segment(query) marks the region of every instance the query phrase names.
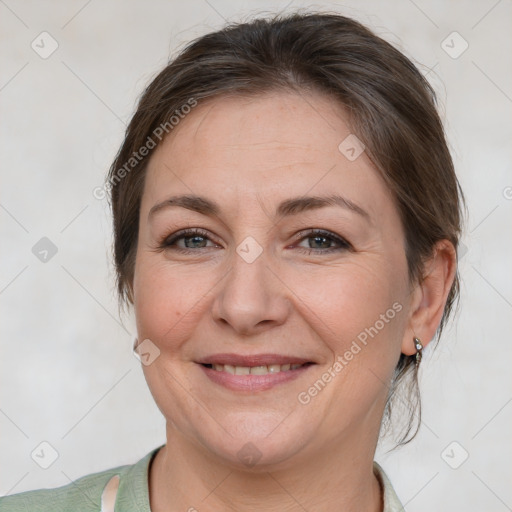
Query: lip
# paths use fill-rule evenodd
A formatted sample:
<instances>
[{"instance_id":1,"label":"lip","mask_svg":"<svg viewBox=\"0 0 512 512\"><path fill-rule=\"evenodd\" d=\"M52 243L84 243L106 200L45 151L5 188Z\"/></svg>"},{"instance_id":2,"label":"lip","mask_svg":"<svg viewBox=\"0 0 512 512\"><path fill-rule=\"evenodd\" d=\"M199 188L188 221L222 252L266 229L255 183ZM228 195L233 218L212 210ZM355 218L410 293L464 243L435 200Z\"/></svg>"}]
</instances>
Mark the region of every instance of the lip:
<instances>
[{"instance_id":1,"label":"lip","mask_svg":"<svg viewBox=\"0 0 512 512\"><path fill-rule=\"evenodd\" d=\"M205 357L196 362L200 368L209 380L232 391L247 392L265 391L285 383L293 381L308 372L311 367L315 365L311 360L290 356L278 354L260 354L243 356L238 354L216 354L214 355ZM224 371L219 371L204 365L214 365L213 364L251 367L258 366L276 364L282 365L289 364L300 364L305 365L296 369L261 375L234 375Z\"/></svg>"},{"instance_id":2,"label":"lip","mask_svg":"<svg viewBox=\"0 0 512 512\"><path fill-rule=\"evenodd\" d=\"M207 364L217 364L248 367L257 366L276 364L282 365L289 364L297 364L314 363L313 360L279 354L269 354L271 353L248 355L244 355L229 353L221 353L204 357L196 361L198 363L202 365Z\"/></svg>"}]
</instances>

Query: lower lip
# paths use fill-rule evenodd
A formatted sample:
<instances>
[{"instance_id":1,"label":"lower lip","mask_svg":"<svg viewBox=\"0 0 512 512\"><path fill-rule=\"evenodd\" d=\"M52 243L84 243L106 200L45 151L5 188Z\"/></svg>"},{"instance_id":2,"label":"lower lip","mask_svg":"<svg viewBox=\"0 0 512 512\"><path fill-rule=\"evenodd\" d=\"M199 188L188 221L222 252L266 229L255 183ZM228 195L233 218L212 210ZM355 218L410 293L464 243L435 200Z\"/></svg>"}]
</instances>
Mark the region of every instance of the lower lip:
<instances>
[{"instance_id":1,"label":"lower lip","mask_svg":"<svg viewBox=\"0 0 512 512\"><path fill-rule=\"evenodd\" d=\"M294 370L285 371L273 373L269 373L265 375L235 375L224 371L220 371L198 364L208 378L214 382L234 391L262 391L270 389L277 385L292 381L301 376L313 366L313 364L304 365Z\"/></svg>"}]
</instances>

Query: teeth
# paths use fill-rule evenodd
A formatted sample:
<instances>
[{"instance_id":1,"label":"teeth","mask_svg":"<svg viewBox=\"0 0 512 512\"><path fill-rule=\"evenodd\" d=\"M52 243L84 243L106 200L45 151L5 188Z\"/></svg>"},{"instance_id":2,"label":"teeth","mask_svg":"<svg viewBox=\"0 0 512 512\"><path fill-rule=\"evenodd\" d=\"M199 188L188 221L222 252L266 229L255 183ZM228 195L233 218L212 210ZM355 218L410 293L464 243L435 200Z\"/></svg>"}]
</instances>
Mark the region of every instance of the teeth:
<instances>
[{"instance_id":1,"label":"teeth","mask_svg":"<svg viewBox=\"0 0 512 512\"><path fill-rule=\"evenodd\" d=\"M269 373L273 374L284 371L294 370L300 368L303 364L288 364L280 365L276 364L268 365L263 365L251 367L236 366L230 365L213 364L212 366L215 371L223 371L235 375L265 375Z\"/></svg>"},{"instance_id":2,"label":"teeth","mask_svg":"<svg viewBox=\"0 0 512 512\"><path fill-rule=\"evenodd\" d=\"M224 365L224 371L231 374L235 374L235 366L229 365Z\"/></svg>"},{"instance_id":3,"label":"teeth","mask_svg":"<svg viewBox=\"0 0 512 512\"><path fill-rule=\"evenodd\" d=\"M268 373L269 373L269 368L268 370L267 366L257 366L255 367L251 367L250 370L250 374L255 375L264 375Z\"/></svg>"}]
</instances>

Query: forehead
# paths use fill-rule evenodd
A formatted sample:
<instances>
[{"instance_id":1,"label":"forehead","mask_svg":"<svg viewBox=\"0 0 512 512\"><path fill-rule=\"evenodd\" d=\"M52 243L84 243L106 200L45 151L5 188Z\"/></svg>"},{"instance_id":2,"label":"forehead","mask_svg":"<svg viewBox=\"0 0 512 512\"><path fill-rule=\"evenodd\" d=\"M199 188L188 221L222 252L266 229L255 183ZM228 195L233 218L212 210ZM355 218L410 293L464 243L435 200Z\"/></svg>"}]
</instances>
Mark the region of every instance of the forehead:
<instances>
[{"instance_id":1,"label":"forehead","mask_svg":"<svg viewBox=\"0 0 512 512\"><path fill-rule=\"evenodd\" d=\"M252 97L219 97L198 105L182 120L155 150L148 165L142 208L147 209L155 202L174 192L202 195L222 194L226 207L248 205L256 196L268 199L270 211L274 195L281 199L302 194L318 195L338 192L365 205L366 210L380 215L382 208L389 208L392 201L390 192L364 152L356 159L349 159L339 146L349 137L353 137L344 108L330 98L318 93L295 93L278 92Z\"/></svg>"},{"instance_id":2,"label":"forehead","mask_svg":"<svg viewBox=\"0 0 512 512\"><path fill-rule=\"evenodd\" d=\"M238 159L240 154L250 153L252 158L263 162L271 155L280 162L293 162L293 155L297 158L308 156L318 158L320 153L335 155L338 151L336 141L340 141L350 133L342 107L331 100L317 93L274 92L256 96L224 96L212 99L194 109L176 128L160 147L160 151L169 152L179 149L186 151L194 149L193 158L214 156L216 161L226 161Z\"/></svg>"}]
</instances>

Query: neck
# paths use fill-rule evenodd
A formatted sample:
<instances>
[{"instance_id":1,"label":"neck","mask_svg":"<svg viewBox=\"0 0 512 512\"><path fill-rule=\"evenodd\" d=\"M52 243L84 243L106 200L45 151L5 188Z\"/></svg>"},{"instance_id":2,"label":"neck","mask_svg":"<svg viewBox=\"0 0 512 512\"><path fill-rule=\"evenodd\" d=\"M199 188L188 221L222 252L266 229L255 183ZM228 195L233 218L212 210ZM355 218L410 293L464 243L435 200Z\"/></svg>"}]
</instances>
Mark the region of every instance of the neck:
<instances>
[{"instance_id":1,"label":"neck","mask_svg":"<svg viewBox=\"0 0 512 512\"><path fill-rule=\"evenodd\" d=\"M173 428L167 426L167 444L159 450L150 468L149 485L151 508L152 512L196 511L207 512L227 511L246 512L257 510L266 511L294 511L314 510L319 512L337 510L348 512L382 512L382 494L379 483L373 472L373 458L376 444L359 434L359 439L334 439L332 444L322 452L305 449L285 463L271 466L241 469L221 460L183 436Z\"/></svg>"}]
</instances>

